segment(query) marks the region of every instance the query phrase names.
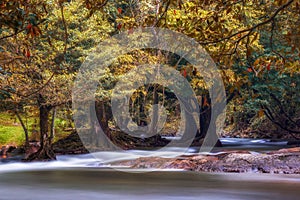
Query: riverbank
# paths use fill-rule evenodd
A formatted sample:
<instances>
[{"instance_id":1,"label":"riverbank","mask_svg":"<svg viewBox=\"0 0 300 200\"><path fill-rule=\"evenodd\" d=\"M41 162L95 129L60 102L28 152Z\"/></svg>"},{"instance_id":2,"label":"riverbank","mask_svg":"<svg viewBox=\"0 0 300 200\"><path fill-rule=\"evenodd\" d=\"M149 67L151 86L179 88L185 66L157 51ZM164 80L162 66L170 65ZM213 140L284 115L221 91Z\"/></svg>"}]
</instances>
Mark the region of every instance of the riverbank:
<instances>
[{"instance_id":1,"label":"riverbank","mask_svg":"<svg viewBox=\"0 0 300 200\"><path fill-rule=\"evenodd\" d=\"M265 173L288 174L300 174L300 147L292 147L295 145L289 145L287 141L260 140L246 139L222 138L220 140L223 147L214 148L213 153L202 154L204 153L196 153L200 149L197 147L192 147L187 154L174 158L139 156L124 161L124 156L121 161L113 158L113 152L109 156L114 162L105 163L114 166L123 166L130 169L178 169L182 170L203 172L240 173ZM89 153L82 143L79 137L76 133L72 133L67 137L58 141L52 145L56 155L64 155L85 154ZM15 162L17 157L21 161L25 154L24 150L21 148L14 148L9 146L5 149L0 150L0 156L5 150L7 154L3 158L8 157ZM36 151L39 147L32 143L32 151ZM129 151L124 150L125 154ZM5 160L1 160L1 162L6 162ZM130 152L134 151L136 150L130 150Z\"/></svg>"}]
</instances>

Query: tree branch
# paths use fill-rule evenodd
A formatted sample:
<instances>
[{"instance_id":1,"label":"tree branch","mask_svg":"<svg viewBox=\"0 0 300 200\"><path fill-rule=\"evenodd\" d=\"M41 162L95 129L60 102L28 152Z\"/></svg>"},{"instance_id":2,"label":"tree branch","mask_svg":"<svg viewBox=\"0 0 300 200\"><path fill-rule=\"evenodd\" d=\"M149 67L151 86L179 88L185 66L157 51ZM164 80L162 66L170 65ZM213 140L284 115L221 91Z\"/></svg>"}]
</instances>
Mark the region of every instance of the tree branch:
<instances>
[{"instance_id":1,"label":"tree branch","mask_svg":"<svg viewBox=\"0 0 300 200\"><path fill-rule=\"evenodd\" d=\"M289 0L289 1L279 7L268 19L257 24L249 28L244 29L226 37L222 38L218 40L206 42L199 43L202 45L205 45L218 43L223 41L228 40L240 34L247 32L246 36L250 34L249 33L253 31L257 28L264 25L269 23L272 22L279 13L279 12L283 10L287 7L292 3L295 1L293 0Z\"/></svg>"},{"instance_id":2,"label":"tree branch","mask_svg":"<svg viewBox=\"0 0 300 200\"><path fill-rule=\"evenodd\" d=\"M64 10L63 5L64 4L60 3L60 9L61 13L62 21L64 28L64 35L65 33L64 38L64 44L65 42L64 46L64 50L63 54L65 55L67 50L68 34L67 26L66 23L64 15Z\"/></svg>"},{"instance_id":3,"label":"tree branch","mask_svg":"<svg viewBox=\"0 0 300 200\"><path fill-rule=\"evenodd\" d=\"M156 27L163 17L167 12L169 8L171 1L172 0L168 0L165 8L163 12L156 21L154 25L152 26L155 27Z\"/></svg>"},{"instance_id":4,"label":"tree branch","mask_svg":"<svg viewBox=\"0 0 300 200\"><path fill-rule=\"evenodd\" d=\"M26 27L24 28L14 32L13 34L12 32L12 34L1 37L0 40L6 39L12 37L13 37L26 30L27 28ZM35 25L37 26L41 24L45 21L46 21L46 19L43 19L38 23Z\"/></svg>"},{"instance_id":5,"label":"tree branch","mask_svg":"<svg viewBox=\"0 0 300 200\"><path fill-rule=\"evenodd\" d=\"M281 114L282 112L284 116L295 125L299 127L299 125L285 112L284 108L281 103L279 99L272 93L270 93L270 95L277 103L279 107Z\"/></svg>"},{"instance_id":6,"label":"tree branch","mask_svg":"<svg viewBox=\"0 0 300 200\"><path fill-rule=\"evenodd\" d=\"M267 118L273 123L282 129L288 132L289 132L289 134L296 139L300 139L298 138L294 135L294 133L296 134L300 134L300 131L292 130L283 125L276 120L272 114L272 112L269 107L262 105L262 107L264 110L264 112Z\"/></svg>"}]
</instances>

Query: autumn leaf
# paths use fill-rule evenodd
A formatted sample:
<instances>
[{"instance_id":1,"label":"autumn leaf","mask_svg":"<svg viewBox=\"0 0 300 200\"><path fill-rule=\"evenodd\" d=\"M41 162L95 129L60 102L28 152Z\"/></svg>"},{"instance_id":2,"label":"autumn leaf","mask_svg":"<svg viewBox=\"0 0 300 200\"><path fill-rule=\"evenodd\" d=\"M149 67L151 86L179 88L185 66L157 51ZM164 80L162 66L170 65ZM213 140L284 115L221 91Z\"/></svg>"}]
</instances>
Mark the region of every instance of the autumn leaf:
<instances>
[{"instance_id":1,"label":"autumn leaf","mask_svg":"<svg viewBox=\"0 0 300 200\"><path fill-rule=\"evenodd\" d=\"M41 31L39 27L35 26L33 28L33 32L35 36L37 36L41 34Z\"/></svg>"},{"instance_id":2,"label":"autumn leaf","mask_svg":"<svg viewBox=\"0 0 300 200\"><path fill-rule=\"evenodd\" d=\"M266 67L266 68L269 72L270 70L271 63L268 63Z\"/></svg>"},{"instance_id":3,"label":"autumn leaf","mask_svg":"<svg viewBox=\"0 0 300 200\"><path fill-rule=\"evenodd\" d=\"M120 30L122 28L122 24L119 23L117 26L117 29Z\"/></svg>"},{"instance_id":4,"label":"autumn leaf","mask_svg":"<svg viewBox=\"0 0 300 200\"><path fill-rule=\"evenodd\" d=\"M120 8L117 8L119 14L123 13L122 12L122 8L118 7Z\"/></svg>"},{"instance_id":5,"label":"autumn leaf","mask_svg":"<svg viewBox=\"0 0 300 200\"><path fill-rule=\"evenodd\" d=\"M264 115L264 110L262 109L261 108L258 112L258 117L263 117Z\"/></svg>"},{"instance_id":6,"label":"autumn leaf","mask_svg":"<svg viewBox=\"0 0 300 200\"><path fill-rule=\"evenodd\" d=\"M32 28L32 24L29 23L26 27L26 29L30 30Z\"/></svg>"},{"instance_id":7,"label":"autumn leaf","mask_svg":"<svg viewBox=\"0 0 300 200\"><path fill-rule=\"evenodd\" d=\"M91 8L91 3L87 2L86 4L86 8L89 9Z\"/></svg>"},{"instance_id":8,"label":"autumn leaf","mask_svg":"<svg viewBox=\"0 0 300 200\"><path fill-rule=\"evenodd\" d=\"M28 59L31 55L29 49L27 49L25 55Z\"/></svg>"},{"instance_id":9,"label":"autumn leaf","mask_svg":"<svg viewBox=\"0 0 300 200\"><path fill-rule=\"evenodd\" d=\"M209 106L207 99L207 97L204 97L203 100L203 106Z\"/></svg>"},{"instance_id":10,"label":"autumn leaf","mask_svg":"<svg viewBox=\"0 0 300 200\"><path fill-rule=\"evenodd\" d=\"M183 75L186 79L187 73L187 72L185 68L183 71Z\"/></svg>"}]
</instances>

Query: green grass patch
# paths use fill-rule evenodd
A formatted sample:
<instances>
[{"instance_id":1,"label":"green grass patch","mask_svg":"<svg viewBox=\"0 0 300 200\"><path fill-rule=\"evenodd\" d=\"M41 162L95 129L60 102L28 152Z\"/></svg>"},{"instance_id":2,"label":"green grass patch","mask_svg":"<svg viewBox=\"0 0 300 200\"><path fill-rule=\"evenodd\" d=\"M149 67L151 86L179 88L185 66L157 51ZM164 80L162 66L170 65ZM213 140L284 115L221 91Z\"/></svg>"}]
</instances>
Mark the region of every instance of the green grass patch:
<instances>
[{"instance_id":1,"label":"green grass patch","mask_svg":"<svg viewBox=\"0 0 300 200\"><path fill-rule=\"evenodd\" d=\"M25 143L25 136L24 131L19 121L16 117L16 116L10 113L6 112L0 112L0 146L11 145L19 146ZM56 118L55 121L55 135L53 141L54 142L69 135L71 133L70 131L66 131L63 129L67 128L67 126L66 121L63 119ZM30 135L34 130L38 132L39 130L38 119L37 117L29 116L31 117L21 116L23 121L25 124L28 130L29 134L29 139L39 139L39 135L35 136L36 137Z\"/></svg>"},{"instance_id":2,"label":"green grass patch","mask_svg":"<svg viewBox=\"0 0 300 200\"><path fill-rule=\"evenodd\" d=\"M9 145L7 144L14 145L18 146L23 144L25 140L25 136L22 127L18 126L4 126L0 125L0 146Z\"/></svg>"},{"instance_id":3,"label":"green grass patch","mask_svg":"<svg viewBox=\"0 0 300 200\"><path fill-rule=\"evenodd\" d=\"M2 112L1 114L0 112L0 146L8 145L14 145L18 146L24 143L25 139L25 136L22 128L19 124L18 121L15 116L11 114L6 112Z\"/></svg>"},{"instance_id":4,"label":"green grass patch","mask_svg":"<svg viewBox=\"0 0 300 200\"><path fill-rule=\"evenodd\" d=\"M25 135L22 127L19 121L16 116L10 113L6 112L1 112L0 115L0 146L9 145L14 145L19 146L23 144L24 144L25 139ZM27 124L28 129L31 131L31 127L34 122L35 121L33 117L29 117L25 118L26 117L22 116L23 121Z\"/></svg>"}]
</instances>

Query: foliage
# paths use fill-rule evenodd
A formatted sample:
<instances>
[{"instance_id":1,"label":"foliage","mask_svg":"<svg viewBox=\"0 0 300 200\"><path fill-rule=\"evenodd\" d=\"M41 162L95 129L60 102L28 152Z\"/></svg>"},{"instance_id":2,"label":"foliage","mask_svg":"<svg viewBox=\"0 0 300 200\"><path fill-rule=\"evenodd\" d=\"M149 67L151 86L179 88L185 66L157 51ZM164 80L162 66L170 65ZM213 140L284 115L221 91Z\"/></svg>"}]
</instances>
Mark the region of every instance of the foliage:
<instances>
[{"instance_id":1,"label":"foliage","mask_svg":"<svg viewBox=\"0 0 300 200\"><path fill-rule=\"evenodd\" d=\"M46 0L14 1L2 0L0 4L0 92L1 110L23 111L24 106L29 106L47 110L45 119L39 119L48 123L51 109L57 107L63 110L70 105L72 83L78 70L85 58L96 46L100 42L112 35L124 30L130 33L139 27L160 27L170 29L185 34L201 44L209 53L219 68L225 84L229 106L228 114L236 120L227 120L228 124L241 122L248 126L257 118L267 117L277 126L298 133L299 129L298 123L300 115L299 104L299 75L300 71L299 28L299 2L295 0L280 0L268 1L260 0L248 1L228 0L181 1L169 0L116 1L108 0L58 0L52 1ZM97 100L105 102L105 106L109 106L112 89L118 80L122 78L124 74L135 68L144 64L165 64L178 70L191 84L201 102L201 106L208 110L210 109L210 100L208 95L207 86L203 79L206 74L196 71L185 59L171 53L152 49L143 49L134 51L116 58L115 62L109 67L103 77L96 77L99 82L99 87L96 93ZM178 103L167 88L147 85L138 89L131 97L131 110L133 118L139 123L143 120L150 121L146 114L151 106L168 98L166 105L169 114L175 114ZM107 114L107 123L112 120L108 110L102 116ZM211 116L207 115L205 121L209 120ZM282 124L283 119L287 120Z\"/></svg>"}]
</instances>

